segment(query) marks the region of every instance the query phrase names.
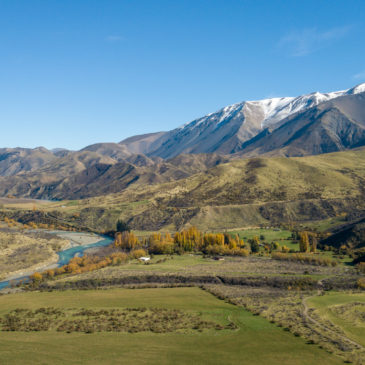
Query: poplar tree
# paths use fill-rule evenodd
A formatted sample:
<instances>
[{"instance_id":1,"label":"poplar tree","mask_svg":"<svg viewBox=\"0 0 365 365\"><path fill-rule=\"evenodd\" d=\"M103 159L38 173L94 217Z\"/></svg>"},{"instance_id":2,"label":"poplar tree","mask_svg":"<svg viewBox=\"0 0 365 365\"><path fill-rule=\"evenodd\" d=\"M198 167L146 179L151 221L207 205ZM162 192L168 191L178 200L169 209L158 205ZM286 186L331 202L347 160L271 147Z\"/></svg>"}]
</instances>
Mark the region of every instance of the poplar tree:
<instances>
[{"instance_id":1,"label":"poplar tree","mask_svg":"<svg viewBox=\"0 0 365 365\"><path fill-rule=\"evenodd\" d=\"M310 248L309 242L308 233L306 232L301 232L300 235L300 252L309 252L309 246Z\"/></svg>"}]
</instances>

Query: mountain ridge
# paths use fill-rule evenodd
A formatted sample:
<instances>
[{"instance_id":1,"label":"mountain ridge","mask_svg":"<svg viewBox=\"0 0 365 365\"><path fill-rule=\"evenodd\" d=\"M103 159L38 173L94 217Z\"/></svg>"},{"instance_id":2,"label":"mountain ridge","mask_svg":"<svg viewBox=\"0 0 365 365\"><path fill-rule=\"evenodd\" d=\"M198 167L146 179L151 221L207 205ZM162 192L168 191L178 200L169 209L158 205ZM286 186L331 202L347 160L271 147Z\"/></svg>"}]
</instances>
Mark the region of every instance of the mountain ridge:
<instances>
[{"instance_id":1,"label":"mountain ridge","mask_svg":"<svg viewBox=\"0 0 365 365\"><path fill-rule=\"evenodd\" d=\"M198 173L206 173L216 166L237 159L261 156L279 156L290 157L322 154L365 146L365 83L350 89L326 94L314 93L294 98L275 98L234 104L207 115L170 132L160 132L131 137L119 143L98 143L87 146L79 151L70 151L62 149L48 150L43 147L32 149L17 148L13 149L0 149L0 196L11 195L47 199L76 199L120 192L137 183L142 185L157 184L184 179ZM150 151L144 155L141 151Z\"/></svg>"},{"instance_id":2,"label":"mountain ridge","mask_svg":"<svg viewBox=\"0 0 365 365\"><path fill-rule=\"evenodd\" d=\"M276 129L267 128L255 137L243 144L240 151L235 156L240 156L251 157L266 154L272 155L295 156L312 155L332 152L355 148L365 145L365 92L360 94L346 95L320 104L303 112L292 115L280 122Z\"/></svg>"},{"instance_id":3,"label":"mountain ridge","mask_svg":"<svg viewBox=\"0 0 365 365\"><path fill-rule=\"evenodd\" d=\"M327 101L346 95L354 95L365 92L365 83L345 90L327 93L316 92L295 97L289 97L275 98L252 101L246 101L227 106L205 116L194 120L168 132L161 132L153 135L153 141L145 150L140 148L139 152L164 158L171 158L183 153L211 153L230 154L238 152L242 144L259 134L262 130L268 127L275 128L278 123L289 116L309 109ZM133 136L134 141L139 140L139 136ZM140 140L144 140L146 135L142 135ZM120 144L125 144L124 140Z\"/></svg>"}]
</instances>

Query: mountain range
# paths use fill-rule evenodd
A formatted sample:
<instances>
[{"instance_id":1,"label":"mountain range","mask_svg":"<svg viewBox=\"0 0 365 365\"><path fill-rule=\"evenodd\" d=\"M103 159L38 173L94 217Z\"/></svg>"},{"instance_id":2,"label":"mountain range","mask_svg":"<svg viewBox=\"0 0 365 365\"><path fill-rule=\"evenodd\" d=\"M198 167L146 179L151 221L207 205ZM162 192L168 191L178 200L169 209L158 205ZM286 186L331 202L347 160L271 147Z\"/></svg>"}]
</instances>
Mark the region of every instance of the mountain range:
<instances>
[{"instance_id":1,"label":"mountain range","mask_svg":"<svg viewBox=\"0 0 365 365\"><path fill-rule=\"evenodd\" d=\"M313 93L296 97L285 97L243 102L225 107L214 113L209 114L168 132L160 132L130 137L118 143L99 143L88 146L79 151L70 151L63 149L50 150L40 147L34 149L18 148L0 148L0 196L12 195L45 199L76 199L120 192L135 184L157 184L184 179L194 174L205 172L217 165L237 159L261 156L283 156L287 157L313 155L346 150L365 146L365 83L347 90L327 93Z\"/></svg>"},{"instance_id":2,"label":"mountain range","mask_svg":"<svg viewBox=\"0 0 365 365\"><path fill-rule=\"evenodd\" d=\"M287 97L266 99L257 101L249 101L231 105L223 108L216 112L195 120L169 132L163 132L131 137L119 143L135 153L141 153L150 156L158 156L164 158L170 158L183 153L208 153L233 154L242 151L248 142L261 133L266 134L288 122L293 124L292 120L301 118L308 122L310 117L315 117L316 108L329 101L340 99L344 96L347 102L339 102L345 109L345 103L350 104L355 95L365 93L365 83L347 90L328 93L321 93L317 92L296 97ZM358 100L355 96L356 102L356 114L352 115L351 104L347 108L345 117L358 123L360 128L364 129L364 116L360 111L365 109L364 99ZM338 145L338 150L342 150L345 146ZM307 113L308 109L313 111L311 116ZM334 133L339 132L334 125ZM314 151L308 146L307 151ZM336 104L331 107L336 108Z\"/></svg>"}]
</instances>

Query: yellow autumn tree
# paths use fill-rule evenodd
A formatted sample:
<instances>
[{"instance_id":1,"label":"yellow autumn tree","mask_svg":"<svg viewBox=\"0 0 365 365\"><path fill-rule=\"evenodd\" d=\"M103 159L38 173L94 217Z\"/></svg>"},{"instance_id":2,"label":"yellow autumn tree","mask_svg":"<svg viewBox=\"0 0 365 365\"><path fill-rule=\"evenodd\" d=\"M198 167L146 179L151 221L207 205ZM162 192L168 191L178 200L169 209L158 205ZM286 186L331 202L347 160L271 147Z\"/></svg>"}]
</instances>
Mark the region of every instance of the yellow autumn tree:
<instances>
[{"instance_id":1,"label":"yellow autumn tree","mask_svg":"<svg viewBox=\"0 0 365 365\"><path fill-rule=\"evenodd\" d=\"M299 233L300 237L300 242L299 244L300 252L309 252L309 249L310 247L308 233L306 231Z\"/></svg>"}]
</instances>

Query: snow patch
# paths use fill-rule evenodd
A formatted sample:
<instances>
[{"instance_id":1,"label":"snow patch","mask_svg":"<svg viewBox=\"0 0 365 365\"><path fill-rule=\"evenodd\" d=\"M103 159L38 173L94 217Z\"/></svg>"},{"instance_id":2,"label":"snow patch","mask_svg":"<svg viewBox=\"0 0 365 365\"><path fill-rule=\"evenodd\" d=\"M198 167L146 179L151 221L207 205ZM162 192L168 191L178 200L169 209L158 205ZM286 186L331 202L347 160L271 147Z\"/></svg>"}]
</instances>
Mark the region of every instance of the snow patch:
<instances>
[{"instance_id":1,"label":"snow patch","mask_svg":"<svg viewBox=\"0 0 365 365\"><path fill-rule=\"evenodd\" d=\"M365 92L365 83L361 83L363 84L360 84L350 89L349 89L347 93L350 94L355 94Z\"/></svg>"},{"instance_id":2,"label":"snow patch","mask_svg":"<svg viewBox=\"0 0 365 365\"><path fill-rule=\"evenodd\" d=\"M248 108L251 106L260 109L264 117L261 122L261 128L265 128L273 125L293 114L317 105L323 102L345 95L365 92L365 82L352 88L344 90L326 93L315 92L297 97L283 97L271 98L260 100L243 102L230 105L223 108L213 113L208 114L201 118L196 119L181 126L177 129L185 129L183 128L193 129L199 126L203 123L207 123L211 126L216 126L232 118L233 114L245 106Z\"/></svg>"}]
</instances>

